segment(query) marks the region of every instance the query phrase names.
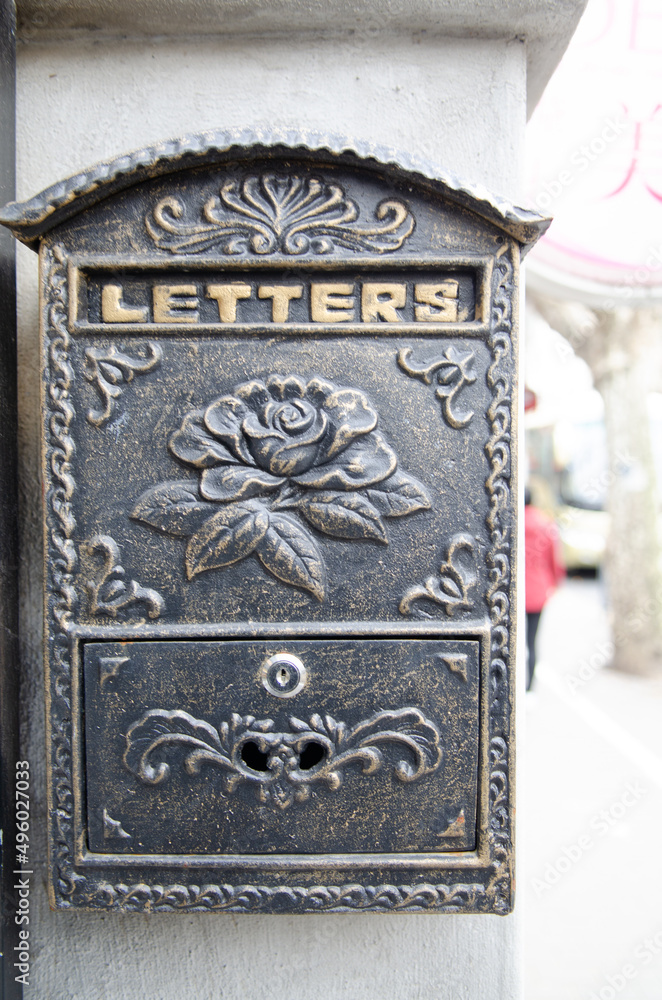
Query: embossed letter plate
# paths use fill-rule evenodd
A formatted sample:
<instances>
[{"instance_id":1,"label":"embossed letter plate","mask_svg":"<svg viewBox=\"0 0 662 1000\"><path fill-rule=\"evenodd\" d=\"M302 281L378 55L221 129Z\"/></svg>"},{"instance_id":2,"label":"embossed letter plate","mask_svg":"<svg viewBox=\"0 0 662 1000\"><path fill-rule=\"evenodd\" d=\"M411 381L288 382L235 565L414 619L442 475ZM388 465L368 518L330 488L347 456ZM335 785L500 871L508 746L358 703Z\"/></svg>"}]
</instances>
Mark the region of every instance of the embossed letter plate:
<instances>
[{"instance_id":1,"label":"embossed letter plate","mask_svg":"<svg viewBox=\"0 0 662 1000\"><path fill-rule=\"evenodd\" d=\"M293 139L241 141L218 133L158 147L84 173L23 205L6 206L1 219L41 254L51 853L54 905L107 909L248 912L423 911L507 913L511 907L514 629L516 317L519 252L535 241L546 222L415 166L400 166L322 139L310 150Z\"/></svg>"}]
</instances>

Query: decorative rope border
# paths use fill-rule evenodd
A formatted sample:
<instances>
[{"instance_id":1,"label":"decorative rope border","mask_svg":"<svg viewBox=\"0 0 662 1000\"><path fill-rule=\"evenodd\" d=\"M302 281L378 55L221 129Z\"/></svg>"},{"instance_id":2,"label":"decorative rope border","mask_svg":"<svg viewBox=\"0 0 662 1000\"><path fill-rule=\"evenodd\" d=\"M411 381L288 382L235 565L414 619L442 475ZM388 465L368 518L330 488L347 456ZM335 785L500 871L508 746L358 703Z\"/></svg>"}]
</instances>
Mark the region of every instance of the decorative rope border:
<instances>
[{"instance_id":1,"label":"decorative rope border","mask_svg":"<svg viewBox=\"0 0 662 1000\"><path fill-rule=\"evenodd\" d=\"M486 557L490 580L487 593L492 629L489 681L490 782L489 787L489 832L493 874L487 889L494 894L495 912L509 912L511 899L510 869L511 817L510 813L508 737L510 730L510 706L508 665L510 660L510 599L512 542L509 512L511 501L511 422L512 384L510 375L513 360L512 327L513 264L507 242L497 252L494 273L494 292L491 329L488 340L493 359L486 376L493 397L488 412L491 433L485 449L490 465L486 486L490 505L486 519L491 545Z\"/></svg>"},{"instance_id":2,"label":"decorative rope border","mask_svg":"<svg viewBox=\"0 0 662 1000\"><path fill-rule=\"evenodd\" d=\"M431 884L366 886L355 884L317 886L205 885L148 885L140 882L132 885L101 883L93 892L82 895L88 906L155 912L172 910L226 912L294 912L298 911L331 912L374 910L388 912L407 910L411 912L439 909L443 912L459 912L469 906L475 906L484 892L482 884L435 885Z\"/></svg>"},{"instance_id":3,"label":"decorative rope border","mask_svg":"<svg viewBox=\"0 0 662 1000\"><path fill-rule=\"evenodd\" d=\"M72 888L70 866L73 817L71 703L71 662L67 630L77 603L73 580L77 559L73 536L76 525L71 502L75 488L71 467L75 446L70 430L75 414L70 397L74 374L69 358L70 341L67 326L67 268L63 248L56 244L52 249L44 248L42 264L47 273L48 293L45 316L49 332L46 359L49 376L47 395L49 410L46 445L45 464L51 475L51 483L47 493L48 527L46 537L46 548L52 589L47 596L46 614L53 616L54 632L50 668L52 781L53 808L52 817L56 863L62 892L70 892Z\"/></svg>"},{"instance_id":4,"label":"decorative rope border","mask_svg":"<svg viewBox=\"0 0 662 1000\"><path fill-rule=\"evenodd\" d=\"M53 616L54 630L50 677L52 708L51 746L53 769L53 829L59 897L65 907L81 904L89 908L153 911L299 912L396 911L484 912L507 913L510 908L510 811L508 778L509 688L508 675L510 619L511 537L505 518L511 501L511 435L510 412L511 397L513 264L506 243L497 251L491 331L487 342L493 357L486 376L493 397L488 412L490 436L485 449L491 469L485 484L489 498L488 527L492 547L486 556L490 577L487 598L492 624L489 721L489 836L491 851L490 875L487 883L359 886L355 883L341 886L159 885L95 882L75 870L73 862L73 793L71 785L71 660L67 629L78 601L72 581L77 559L73 538L75 527L71 502L75 486L70 463L76 447L70 432L75 413L69 396L74 374L69 358L69 337L67 329L66 257L60 245L43 251L48 286L46 308L48 336L48 438L46 465L53 478L47 495L48 547L52 593L48 598L47 614Z\"/></svg>"}]
</instances>

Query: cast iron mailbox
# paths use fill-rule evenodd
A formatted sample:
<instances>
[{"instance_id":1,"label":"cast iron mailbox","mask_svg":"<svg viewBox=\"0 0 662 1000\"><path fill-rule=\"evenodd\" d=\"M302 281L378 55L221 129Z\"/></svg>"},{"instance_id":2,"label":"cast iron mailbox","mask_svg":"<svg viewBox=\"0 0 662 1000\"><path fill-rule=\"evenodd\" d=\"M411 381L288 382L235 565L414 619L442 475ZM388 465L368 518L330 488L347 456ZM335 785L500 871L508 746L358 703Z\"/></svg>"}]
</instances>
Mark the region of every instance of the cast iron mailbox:
<instances>
[{"instance_id":1,"label":"cast iron mailbox","mask_svg":"<svg viewBox=\"0 0 662 1000\"><path fill-rule=\"evenodd\" d=\"M507 913L511 907L514 623L516 317L519 255L543 230L545 221L445 179L324 140L314 150L297 141L215 134L149 149L77 176L25 204L6 207L1 220L41 254L45 523L52 900L57 907L236 912L427 911Z\"/></svg>"}]
</instances>

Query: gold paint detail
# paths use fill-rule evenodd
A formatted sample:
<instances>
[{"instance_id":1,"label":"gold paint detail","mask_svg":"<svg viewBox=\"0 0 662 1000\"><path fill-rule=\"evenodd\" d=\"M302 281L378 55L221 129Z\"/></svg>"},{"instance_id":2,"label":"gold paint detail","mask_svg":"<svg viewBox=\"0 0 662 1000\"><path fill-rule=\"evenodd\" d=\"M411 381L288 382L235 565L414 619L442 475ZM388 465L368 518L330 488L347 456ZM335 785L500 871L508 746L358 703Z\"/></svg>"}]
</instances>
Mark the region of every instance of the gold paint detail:
<instances>
[{"instance_id":1,"label":"gold paint detail","mask_svg":"<svg viewBox=\"0 0 662 1000\"><path fill-rule=\"evenodd\" d=\"M85 582L90 604L90 613L94 615L107 615L115 619L120 612L138 602L145 604L149 617L153 619L158 618L164 610L164 601L160 594L152 589L142 587L135 580L125 581L125 569L120 565L120 552L117 544L112 537L105 535L97 535L81 546L81 552L89 557L102 556L102 566L97 580L91 579Z\"/></svg>"},{"instance_id":2,"label":"gold paint detail","mask_svg":"<svg viewBox=\"0 0 662 1000\"><path fill-rule=\"evenodd\" d=\"M284 323L288 322L289 316L289 308L290 302L294 299L301 299L305 287L301 284L288 286L280 285L276 286L260 285L258 288L258 298L263 299L272 298L272 322L277 323Z\"/></svg>"},{"instance_id":3,"label":"gold paint detail","mask_svg":"<svg viewBox=\"0 0 662 1000\"><path fill-rule=\"evenodd\" d=\"M311 282L310 298L311 318L314 323L330 323L349 322L354 320L354 301L352 297L355 286L351 283L321 283Z\"/></svg>"},{"instance_id":4,"label":"gold paint detail","mask_svg":"<svg viewBox=\"0 0 662 1000\"><path fill-rule=\"evenodd\" d=\"M207 286L206 294L208 298L216 300L218 305L220 322L227 323L235 323L237 316L237 301L250 298L252 293L251 285L241 282L222 284L214 284Z\"/></svg>"},{"instance_id":5,"label":"gold paint detail","mask_svg":"<svg viewBox=\"0 0 662 1000\"><path fill-rule=\"evenodd\" d=\"M172 285L158 284L153 286L153 321L158 324L181 323L199 323L197 288L192 284L178 284Z\"/></svg>"},{"instance_id":6,"label":"gold paint detail","mask_svg":"<svg viewBox=\"0 0 662 1000\"><path fill-rule=\"evenodd\" d=\"M136 501L130 517L158 531L189 539L184 557L188 581L205 572L225 568L254 555L268 572L285 584L308 592L321 603L326 597L326 566L321 549L310 529L333 539L389 544L384 519L402 517L431 508L431 501L423 485L399 469L397 456L377 428L378 416L364 392L314 378L307 383L297 376L272 374L263 382L257 379L234 386L231 391L184 415L180 429L170 436L169 450L179 460L199 472L199 490L191 480L164 482L148 489Z\"/></svg>"},{"instance_id":7,"label":"gold paint detail","mask_svg":"<svg viewBox=\"0 0 662 1000\"><path fill-rule=\"evenodd\" d=\"M203 764L219 767L228 772L224 779L225 791L230 794L243 782L254 784L257 802L283 809L310 799L312 785L322 783L331 791L337 791L342 782L342 769L349 764L359 764L363 775L372 775L381 769L384 760L380 747L387 742L407 750L407 758L398 760L393 769L393 777L404 783L411 783L434 773L440 766L443 754L439 729L417 708L407 707L399 710L378 712L352 728L328 715L313 714L307 722L292 716L288 718L289 732L274 731L274 720L233 714L229 723L223 721L218 729L182 710L150 709L128 728L123 760L128 770L145 784L157 785L169 776L170 765L159 757L169 744L185 748L184 769L190 777L199 775Z\"/></svg>"},{"instance_id":8,"label":"gold paint detail","mask_svg":"<svg viewBox=\"0 0 662 1000\"><path fill-rule=\"evenodd\" d=\"M242 260L220 271L228 277L222 281L205 277L209 259L194 269L187 260L168 272L170 283L163 283L163 271L140 278L135 269L124 276L122 286L113 271L97 269L96 263L85 276L87 295L81 297L82 313L71 317L72 331L79 333L97 331L147 334L149 327L159 327L159 334L181 331L187 332L190 325L209 329L238 323L251 328L265 324L295 325L300 329L341 322L347 324L348 335L379 324L387 329L397 327L408 332L443 333L464 325L474 333L483 323L474 316L482 311L482 298L486 297L476 264L467 261L442 263L416 261L415 266L432 274L462 266L467 282L479 284L479 301L469 292L461 299L448 299L455 310L454 316L439 309L426 313L418 300L422 288L437 291L450 285L459 297L462 285L456 279L424 284L411 275L405 280L383 280L377 261L370 268L370 275L357 268L355 274L334 275L329 266L315 267L313 262L292 281L292 262L264 278L266 260L259 267ZM81 272L77 267L71 269L71 281L78 285ZM209 308L204 299L215 301L217 309ZM263 300L271 300L267 309L257 306ZM124 295L131 297L131 306L123 302ZM251 302L248 308L238 306L244 300ZM101 311L94 305L101 295Z\"/></svg>"},{"instance_id":9,"label":"gold paint detail","mask_svg":"<svg viewBox=\"0 0 662 1000\"><path fill-rule=\"evenodd\" d=\"M372 322L380 320L393 323L402 322L402 318L397 311L405 306L407 295L407 285L400 283L387 283L365 282L362 287L361 305L363 322Z\"/></svg>"},{"instance_id":10,"label":"gold paint detail","mask_svg":"<svg viewBox=\"0 0 662 1000\"><path fill-rule=\"evenodd\" d=\"M452 344L447 348L442 357L431 362L415 365L410 362L413 352L413 348L404 348L399 351L397 361L400 368L410 376L418 379L427 385L431 385L436 375L437 386L435 393L441 404L442 414L447 424L454 429L462 429L469 424L474 415L473 411L458 413L454 408L455 399L464 387L476 383L476 375L473 368L475 356L472 351L464 352Z\"/></svg>"},{"instance_id":11,"label":"gold paint detail","mask_svg":"<svg viewBox=\"0 0 662 1000\"><path fill-rule=\"evenodd\" d=\"M157 343L149 341L145 348L147 356L143 358L125 354L114 345L107 348L86 348L84 374L87 381L96 387L104 405L102 409L88 409L86 416L88 421L96 427L102 427L114 416L117 401L123 392L121 383L130 383L136 375L142 375L153 371L160 366L162 358L162 349Z\"/></svg>"},{"instance_id":12,"label":"gold paint detail","mask_svg":"<svg viewBox=\"0 0 662 1000\"><path fill-rule=\"evenodd\" d=\"M455 280L446 280L438 283L416 283L414 293L415 301L420 304L415 306L415 317L417 321L430 322L458 322L458 314L459 283Z\"/></svg>"},{"instance_id":13,"label":"gold paint detail","mask_svg":"<svg viewBox=\"0 0 662 1000\"><path fill-rule=\"evenodd\" d=\"M388 253L399 249L414 230L415 222L405 203L395 198L384 199L374 208L375 222L367 225L358 225L359 208L339 185L316 176L264 174L223 182L218 196L212 196L196 211L172 194L162 198L145 218L147 231L158 247L174 254L193 254L216 248L225 254L250 253L264 255L280 252L287 255L328 254L341 247L354 251L366 250L377 253ZM186 222L186 216L199 214L199 220Z\"/></svg>"},{"instance_id":14,"label":"gold paint detail","mask_svg":"<svg viewBox=\"0 0 662 1000\"><path fill-rule=\"evenodd\" d=\"M466 654L462 653L452 653L448 654L438 654L437 659L447 667L450 672L458 676L462 681L467 682L467 668L468 658Z\"/></svg>"},{"instance_id":15,"label":"gold paint detail","mask_svg":"<svg viewBox=\"0 0 662 1000\"><path fill-rule=\"evenodd\" d=\"M126 663L130 661L130 657L119 657L98 657L99 679L99 684L101 688L109 680L119 675L120 668Z\"/></svg>"},{"instance_id":16,"label":"gold paint detail","mask_svg":"<svg viewBox=\"0 0 662 1000\"><path fill-rule=\"evenodd\" d=\"M466 830L466 821L464 808L462 808L457 816L439 836L445 838L461 838L465 836Z\"/></svg>"},{"instance_id":17,"label":"gold paint detail","mask_svg":"<svg viewBox=\"0 0 662 1000\"><path fill-rule=\"evenodd\" d=\"M102 287L101 302L101 314L102 322L111 323L129 323L134 322L139 323L148 321L149 311L147 307L126 306L122 300L123 286L112 284L107 284Z\"/></svg>"},{"instance_id":18,"label":"gold paint detail","mask_svg":"<svg viewBox=\"0 0 662 1000\"><path fill-rule=\"evenodd\" d=\"M452 537L446 548L446 557L440 568L438 576L430 576L423 585L414 585L407 590L400 603L399 610L404 615L413 614L413 606L416 601L423 599L431 601L442 606L450 617L458 610L468 610L474 607L474 601L468 595L478 580L478 576L474 559L475 539L465 533L458 533Z\"/></svg>"},{"instance_id":19,"label":"gold paint detail","mask_svg":"<svg viewBox=\"0 0 662 1000\"><path fill-rule=\"evenodd\" d=\"M123 828L120 821L113 819L104 807L102 816L103 818L103 833L104 839L112 839L116 838L125 839L131 839L131 835L126 832Z\"/></svg>"}]
</instances>

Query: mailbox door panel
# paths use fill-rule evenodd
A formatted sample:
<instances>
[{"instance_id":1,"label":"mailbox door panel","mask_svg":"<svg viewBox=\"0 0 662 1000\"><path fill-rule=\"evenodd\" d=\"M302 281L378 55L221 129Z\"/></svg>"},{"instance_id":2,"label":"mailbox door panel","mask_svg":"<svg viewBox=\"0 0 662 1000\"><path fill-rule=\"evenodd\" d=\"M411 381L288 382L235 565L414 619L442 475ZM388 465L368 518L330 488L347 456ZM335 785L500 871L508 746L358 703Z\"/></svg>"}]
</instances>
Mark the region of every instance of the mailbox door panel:
<instances>
[{"instance_id":1,"label":"mailbox door panel","mask_svg":"<svg viewBox=\"0 0 662 1000\"><path fill-rule=\"evenodd\" d=\"M91 852L142 854L298 854L469 850L476 847L480 658L477 640L328 640L86 643L84 648L88 839ZM288 682L293 670L302 690ZM265 674L273 660L274 677Z\"/></svg>"}]
</instances>

